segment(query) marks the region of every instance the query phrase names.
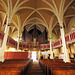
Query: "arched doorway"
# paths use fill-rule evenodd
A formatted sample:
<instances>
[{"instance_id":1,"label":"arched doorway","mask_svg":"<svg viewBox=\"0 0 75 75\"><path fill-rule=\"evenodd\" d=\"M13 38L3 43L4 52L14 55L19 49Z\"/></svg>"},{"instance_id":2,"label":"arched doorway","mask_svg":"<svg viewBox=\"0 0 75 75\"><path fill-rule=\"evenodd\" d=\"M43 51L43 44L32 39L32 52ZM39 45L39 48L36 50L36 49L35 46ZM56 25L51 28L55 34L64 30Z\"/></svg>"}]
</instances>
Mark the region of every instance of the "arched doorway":
<instances>
[{"instance_id":1,"label":"arched doorway","mask_svg":"<svg viewBox=\"0 0 75 75\"><path fill-rule=\"evenodd\" d=\"M38 52L34 51L32 53L31 60L32 58L34 62L35 61L37 60L37 53Z\"/></svg>"}]
</instances>

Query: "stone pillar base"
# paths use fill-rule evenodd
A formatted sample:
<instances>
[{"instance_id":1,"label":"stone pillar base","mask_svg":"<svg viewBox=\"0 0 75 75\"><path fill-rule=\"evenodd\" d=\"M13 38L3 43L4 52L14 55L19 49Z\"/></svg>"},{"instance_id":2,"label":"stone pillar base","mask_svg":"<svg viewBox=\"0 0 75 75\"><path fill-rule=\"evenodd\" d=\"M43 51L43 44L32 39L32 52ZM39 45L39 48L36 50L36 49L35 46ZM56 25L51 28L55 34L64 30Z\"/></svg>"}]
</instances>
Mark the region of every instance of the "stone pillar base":
<instances>
[{"instance_id":1,"label":"stone pillar base","mask_svg":"<svg viewBox=\"0 0 75 75\"><path fill-rule=\"evenodd\" d=\"M0 56L0 62L4 62L5 58L4 60L4 56Z\"/></svg>"}]
</instances>

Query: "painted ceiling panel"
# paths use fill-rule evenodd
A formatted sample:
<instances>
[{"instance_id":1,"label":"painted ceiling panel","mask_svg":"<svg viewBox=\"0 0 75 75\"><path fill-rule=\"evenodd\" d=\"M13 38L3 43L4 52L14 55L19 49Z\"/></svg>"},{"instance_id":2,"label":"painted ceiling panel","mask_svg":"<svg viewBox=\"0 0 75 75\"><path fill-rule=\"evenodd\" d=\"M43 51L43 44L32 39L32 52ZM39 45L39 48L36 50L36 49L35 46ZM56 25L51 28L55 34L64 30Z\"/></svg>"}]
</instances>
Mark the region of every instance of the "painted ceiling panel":
<instances>
[{"instance_id":1,"label":"painted ceiling panel","mask_svg":"<svg viewBox=\"0 0 75 75\"><path fill-rule=\"evenodd\" d=\"M13 9L18 0L13 0L15 1L10 0L12 3L12 7Z\"/></svg>"},{"instance_id":2,"label":"painted ceiling panel","mask_svg":"<svg viewBox=\"0 0 75 75\"><path fill-rule=\"evenodd\" d=\"M67 17L69 18L64 18L66 25L67 26L68 26L70 21L72 17Z\"/></svg>"},{"instance_id":3,"label":"painted ceiling panel","mask_svg":"<svg viewBox=\"0 0 75 75\"><path fill-rule=\"evenodd\" d=\"M64 6L64 10L65 8L72 0L66 0Z\"/></svg>"},{"instance_id":4,"label":"painted ceiling panel","mask_svg":"<svg viewBox=\"0 0 75 75\"><path fill-rule=\"evenodd\" d=\"M58 21L56 17L55 16L51 27L53 28L56 24Z\"/></svg>"},{"instance_id":5,"label":"painted ceiling panel","mask_svg":"<svg viewBox=\"0 0 75 75\"><path fill-rule=\"evenodd\" d=\"M43 1L45 0L37 0L36 5L37 5L37 9L40 8L46 8L53 9L45 2Z\"/></svg>"},{"instance_id":6,"label":"painted ceiling panel","mask_svg":"<svg viewBox=\"0 0 75 75\"><path fill-rule=\"evenodd\" d=\"M59 1L55 0L54 0L58 10L59 10L60 6L62 0L57 0Z\"/></svg>"},{"instance_id":7,"label":"painted ceiling panel","mask_svg":"<svg viewBox=\"0 0 75 75\"><path fill-rule=\"evenodd\" d=\"M23 7L30 7L36 9L37 4L36 6L36 4L37 0L29 0L22 5L20 6Z\"/></svg>"},{"instance_id":8,"label":"painted ceiling panel","mask_svg":"<svg viewBox=\"0 0 75 75\"><path fill-rule=\"evenodd\" d=\"M52 1L53 0L46 0L51 4L54 8L54 5Z\"/></svg>"},{"instance_id":9,"label":"painted ceiling panel","mask_svg":"<svg viewBox=\"0 0 75 75\"><path fill-rule=\"evenodd\" d=\"M30 14L31 14L32 10L26 9L27 10L22 10L23 12L20 11L18 12L20 16L21 20L21 24L23 24L23 23Z\"/></svg>"},{"instance_id":10,"label":"painted ceiling panel","mask_svg":"<svg viewBox=\"0 0 75 75\"><path fill-rule=\"evenodd\" d=\"M69 8L65 14L65 17L70 17L68 16L72 17L70 16L75 16L75 9L71 8Z\"/></svg>"},{"instance_id":11,"label":"painted ceiling panel","mask_svg":"<svg viewBox=\"0 0 75 75\"><path fill-rule=\"evenodd\" d=\"M49 11L42 10L41 12L40 10L40 12L45 20L46 20L47 24L49 25L50 20L53 13L52 13Z\"/></svg>"},{"instance_id":12,"label":"painted ceiling panel","mask_svg":"<svg viewBox=\"0 0 75 75\"><path fill-rule=\"evenodd\" d=\"M13 19L16 23L18 26L18 22L17 15L15 15L14 14Z\"/></svg>"},{"instance_id":13,"label":"painted ceiling panel","mask_svg":"<svg viewBox=\"0 0 75 75\"><path fill-rule=\"evenodd\" d=\"M4 12L5 14L6 11L5 7L2 7L0 4L0 12Z\"/></svg>"}]
</instances>

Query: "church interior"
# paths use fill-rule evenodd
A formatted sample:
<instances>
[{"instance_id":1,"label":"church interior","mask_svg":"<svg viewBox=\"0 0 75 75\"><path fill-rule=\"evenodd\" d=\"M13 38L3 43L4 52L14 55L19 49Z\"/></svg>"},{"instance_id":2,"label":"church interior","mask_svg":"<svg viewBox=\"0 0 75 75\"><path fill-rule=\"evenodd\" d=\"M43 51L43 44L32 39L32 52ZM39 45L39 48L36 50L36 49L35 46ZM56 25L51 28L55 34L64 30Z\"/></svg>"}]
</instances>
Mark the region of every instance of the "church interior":
<instances>
[{"instance_id":1,"label":"church interior","mask_svg":"<svg viewBox=\"0 0 75 75\"><path fill-rule=\"evenodd\" d=\"M75 0L0 0L0 75L75 75Z\"/></svg>"}]
</instances>

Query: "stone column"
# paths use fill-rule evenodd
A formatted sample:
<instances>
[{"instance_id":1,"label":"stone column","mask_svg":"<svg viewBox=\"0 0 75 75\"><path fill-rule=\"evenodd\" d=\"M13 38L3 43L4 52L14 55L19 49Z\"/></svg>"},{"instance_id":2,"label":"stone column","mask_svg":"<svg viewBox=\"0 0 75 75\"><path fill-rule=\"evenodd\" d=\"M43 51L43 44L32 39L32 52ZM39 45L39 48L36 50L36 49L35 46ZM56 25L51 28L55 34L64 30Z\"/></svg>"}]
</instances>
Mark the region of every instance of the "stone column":
<instances>
[{"instance_id":1,"label":"stone column","mask_svg":"<svg viewBox=\"0 0 75 75\"><path fill-rule=\"evenodd\" d=\"M17 52L19 50L19 46L20 34L20 29L18 29L18 33L17 40Z\"/></svg>"},{"instance_id":2,"label":"stone column","mask_svg":"<svg viewBox=\"0 0 75 75\"><path fill-rule=\"evenodd\" d=\"M19 49L19 44L20 36L17 36L18 40L17 43L17 52Z\"/></svg>"},{"instance_id":3,"label":"stone column","mask_svg":"<svg viewBox=\"0 0 75 75\"><path fill-rule=\"evenodd\" d=\"M2 46L0 52L0 61L2 61L3 63L4 59L4 53L6 49L6 45L8 36L10 26L10 22L8 17L7 19L6 27L5 31L6 29L4 36Z\"/></svg>"},{"instance_id":4,"label":"stone column","mask_svg":"<svg viewBox=\"0 0 75 75\"><path fill-rule=\"evenodd\" d=\"M40 49L38 52L38 61L40 58Z\"/></svg>"},{"instance_id":5,"label":"stone column","mask_svg":"<svg viewBox=\"0 0 75 75\"><path fill-rule=\"evenodd\" d=\"M50 59L54 59L53 55L52 46L52 38L50 36Z\"/></svg>"},{"instance_id":6,"label":"stone column","mask_svg":"<svg viewBox=\"0 0 75 75\"><path fill-rule=\"evenodd\" d=\"M64 29L63 26L63 22L61 21L59 21L60 27L60 31L61 35L62 43L64 54L64 60L63 58L64 62L70 62L69 52L68 51L66 46L65 35Z\"/></svg>"}]
</instances>

